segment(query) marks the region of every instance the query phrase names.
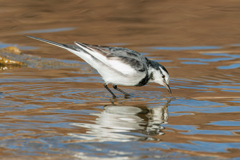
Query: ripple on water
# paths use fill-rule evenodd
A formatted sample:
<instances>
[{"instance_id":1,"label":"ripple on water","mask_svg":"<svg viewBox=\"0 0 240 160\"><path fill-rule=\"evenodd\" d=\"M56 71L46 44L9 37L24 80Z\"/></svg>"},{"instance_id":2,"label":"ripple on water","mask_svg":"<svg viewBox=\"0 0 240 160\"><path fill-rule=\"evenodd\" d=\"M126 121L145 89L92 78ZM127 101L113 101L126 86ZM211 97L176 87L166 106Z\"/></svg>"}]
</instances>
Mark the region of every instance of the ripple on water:
<instances>
[{"instance_id":1,"label":"ripple on water","mask_svg":"<svg viewBox=\"0 0 240 160\"><path fill-rule=\"evenodd\" d=\"M168 47L160 46L158 47L150 47L150 49L157 50L170 50L174 51L189 50L200 50L215 49L221 49L221 47L217 46L194 46L178 47Z\"/></svg>"},{"instance_id":2,"label":"ripple on water","mask_svg":"<svg viewBox=\"0 0 240 160\"><path fill-rule=\"evenodd\" d=\"M5 138L2 141L0 146L6 150L13 150L11 153L18 156L32 154L37 156L41 156L55 154L68 155L79 158L109 158L118 159L133 157L137 159L144 156L150 159L158 159L163 157L173 159L174 155L186 158L197 155L201 152L215 157L216 153L224 153L228 154L231 149L235 150L239 149L238 143L240 126L239 121L239 98L230 98L227 100L222 99L221 102L213 98L209 98L207 94L219 94L214 89L218 89L225 92L238 91L240 88L238 83L232 79L232 73L225 73L229 76L219 77L215 77L206 75L188 78L171 78L172 89L187 92L191 89L198 93L199 97L205 96L210 100L199 100L182 96L173 98L170 101L169 95L162 91L163 87L158 86L160 91L155 91L150 86L146 86L146 90L142 89L135 90L130 88L124 90L132 95L130 99L124 99L122 94L116 94L120 97L115 100L111 100L108 93L103 87L98 84L103 82L100 77L90 73L88 76L77 75L72 77L62 72L61 77L53 78L33 78L38 72L33 69L29 77L17 76L13 74L5 75L0 80L2 84L0 88L3 93L1 96L0 109L1 119L0 136ZM221 54L219 58L179 58L179 60L191 63L216 63L220 61L227 61L238 58L230 55ZM62 60L65 64L77 63L78 62ZM179 152L186 153L191 152L192 156L179 153ZM158 61L172 63L169 60ZM92 85L97 86L92 88L87 88ZM183 50L188 48L174 48ZM89 83L87 87L85 83Z\"/></svg>"},{"instance_id":3,"label":"ripple on water","mask_svg":"<svg viewBox=\"0 0 240 160\"><path fill-rule=\"evenodd\" d=\"M32 33L48 33L57 32L70 31L76 29L76 27L67 27L63 28L59 28L47 29L36 30L22 31L18 33L22 33L26 34L27 32L27 34Z\"/></svg>"},{"instance_id":4,"label":"ripple on water","mask_svg":"<svg viewBox=\"0 0 240 160\"><path fill-rule=\"evenodd\" d=\"M89 96L84 90L66 87L66 89L61 88L52 90L54 83L48 85L36 86L40 90L32 90L32 87L22 85L19 89L18 93L9 93L3 96L3 100L7 97L9 106L5 106L10 110L4 110L5 115L1 115L1 129L7 131L12 135L1 133L9 138L0 142L5 145L4 147L9 149L21 145L21 155L32 153L39 155L42 153L71 153L78 157L94 157L101 153L102 155L116 157L122 157L122 154L127 156L136 155L140 156L145 154L149 154L153 157L157 157L162 151L156 152L157 148L165 150L172 149L184 149L189 151L202 150L211 153L211 148L217 144L213 141L194 141L190 138L180 143L167 140L172 137L170 133L176 133L182 136L192 135L197 137L208 136L233 136L232 132L240 130L234 122L232 130L224 130L217 127L222 127L221 120L214 119L216 114L222 114L238 112L238 106L225 106L225 104L211 101L205 101L190 99L178 98L167 101L168 98L161 98L160 92L133 91L137 96L128 100L120 99L111 104L108 98L101 97L102 93L97 91L89 92ZM194 124L198 123L194 117L200 114L207 116L206 122L200 123L204 126L216 126L211 129L200 127ZM230 147L234 147L233 143L225 141L224 145L219 144L218 149L213 150L219 152ZM91 95L95 101L85 100ZM203 150L203 143L208 144ZM96 100L95 96L99 97L99 103ZM180 122L193 123L188 125ZM28 95L29 99L21 96ZM13 103L15 106L16 110L13 109ZM14 86L8 85L4 88ZM147 148L151 148L151 150L144 150ZM173 124L178 122L181 124Z\"/></svg>"},{"instance_id":5,"label":"ripple on water","mask_svg":"<svg viewBox=\"0 0 240 160\"><path fill-rule=\"evenodd\" d=\"M240 55L233 54L223 53L203 53L203 55L218 56L223 56L227 58L223 58L225 59L221 61L230 60L231 60L240 58ZM216 68L221 69L232 69L239 68L240 66L240 64L238 63L234 63L236 64L232 64L225 66L219 66Z\"/></svg>"}]
</instances>

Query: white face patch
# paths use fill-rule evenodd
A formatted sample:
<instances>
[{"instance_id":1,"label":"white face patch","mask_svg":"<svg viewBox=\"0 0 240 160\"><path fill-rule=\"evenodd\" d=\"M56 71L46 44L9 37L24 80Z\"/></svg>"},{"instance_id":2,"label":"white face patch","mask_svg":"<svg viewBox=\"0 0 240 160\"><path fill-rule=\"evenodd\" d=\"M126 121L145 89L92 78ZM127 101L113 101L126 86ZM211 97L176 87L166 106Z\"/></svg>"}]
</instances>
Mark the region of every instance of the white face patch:
<instances>
[{"instance_id":1,"label":"white face patch","mask_svg":"<svg viewBox=\"0 0 240 160\"><path fill-rule=\"evenodd\" d=\"M160 67L159 67L161 72L163 76L166 76L164 78L168 85L169 83L169 76L167 72Z\"/></svg>"}]
</instances>

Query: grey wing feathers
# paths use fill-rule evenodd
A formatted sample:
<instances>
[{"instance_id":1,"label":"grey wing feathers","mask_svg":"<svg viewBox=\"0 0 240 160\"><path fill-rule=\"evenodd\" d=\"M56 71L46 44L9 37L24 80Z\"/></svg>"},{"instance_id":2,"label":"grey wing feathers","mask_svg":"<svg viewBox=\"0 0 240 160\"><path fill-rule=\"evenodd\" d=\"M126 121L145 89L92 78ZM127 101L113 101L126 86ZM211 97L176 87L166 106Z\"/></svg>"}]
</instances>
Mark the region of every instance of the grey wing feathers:
<instances>
[{"instance_id":1,"label":"grey wing feathers","mask_svg":"<svg viewBox=\"0 0 240 160\"><path fill-rule=\"evenodd\" d=\"M116 59L120 60L124 63L129 65L136 70L140 71L142 72L147 70L147 59L141 54L137 52L130 49L119 47L112 47L100 46L88 45L88 46L97 50L101 52L109 59Z\"/></svg>"}]
</instances>

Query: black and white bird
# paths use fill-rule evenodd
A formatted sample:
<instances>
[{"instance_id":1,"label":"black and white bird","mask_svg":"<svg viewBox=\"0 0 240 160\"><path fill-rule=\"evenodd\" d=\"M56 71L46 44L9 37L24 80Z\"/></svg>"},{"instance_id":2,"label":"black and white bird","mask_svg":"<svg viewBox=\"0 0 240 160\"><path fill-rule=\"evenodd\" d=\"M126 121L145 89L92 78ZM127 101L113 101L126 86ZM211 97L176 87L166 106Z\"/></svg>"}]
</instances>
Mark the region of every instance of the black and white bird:
<instances>
[{"instance_id":1,"label":"black and white bird","mask_svg":"<svg viewBox=\"0 0 240 160\"><path fill-rule=\"evenodd\" d=\"M81 58L90 65L97 70L102 77L104 81L104 86L111 94L115 98L116 98L115 94L108 88L107 84L112 84L114 89L118 90L126 96L124 97L129 97L130 95L122 90L118 88L118 85L127 86L143 86L150 82L157 83L166 87L171 95L171 90L169 84L169 76L168 72L165 67L158 63L154 61L150 60L139 53L130 49L119 47L113 47L94 45L87 44L76 42L74 41L75 45L71 45L63 44L36 37L25 35L28 37L34 39L54 45L60 47L69 51Z\"/></svg>"}]
</instances>

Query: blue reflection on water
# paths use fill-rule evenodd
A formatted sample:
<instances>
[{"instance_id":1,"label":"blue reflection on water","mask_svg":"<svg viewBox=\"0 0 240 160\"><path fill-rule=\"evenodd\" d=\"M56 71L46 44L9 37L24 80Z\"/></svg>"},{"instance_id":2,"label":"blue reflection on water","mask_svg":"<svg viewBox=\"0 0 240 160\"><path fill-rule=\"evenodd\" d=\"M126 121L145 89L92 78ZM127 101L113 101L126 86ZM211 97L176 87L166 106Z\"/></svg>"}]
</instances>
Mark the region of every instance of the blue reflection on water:
<instances>
[{"instance_id":1,"label":"blue reflection on water","mask_svg":"<svg viewBox=\"0 0 240 160\"><path fill-rule=\"evenodd\" d=\"M237 58L240 58L240 55L236 55L225 53L202 53L203 55L216 56L221 56L218 58L205 59L199 58L179 58L179 60L187 60L187 62L180 62L183 64L198 64L203 65L210 64L208 63L202 63L205 62L213 62L226 61L233 60ZM240 64L238 63L236 64L232 64L228 66L220 66L216 68L220 69L234 69L240 67ZM224 57L221 57L222 56Z\"/></svg>"},{"instance_id":2,"label":"blue reflection on water","mask_svg":"<svg viewBox=\"0 0 240 160\"><path fill-rule=\"evenodd\" d=\"M221 91L228 92L240 92L240 90L223 90Z\"/></svg>"},{"instance_id":3,"label":"blue reflection on water","mask_svg":"<svg viewBox=\"0 0 240 160\"><path fill-rule=\"evenodd\" d=\"M180 62L183 64L194 64L197 65L195 64L203 65L207 65L209 63L196 62Z\"/></svg>"},{"instance_id":4,"label":"blue reflection on water","mask_svg":"<svg viewBox=\"0 0 240 160\"><path fill-rule=\"evenodd\" d=\"M58 28L48 29L36 30L24 31L18 33L44 33L57 32L68 31L76 29L76 27L67 27L63 28Z\"/></svg>"},{"instance_id":5,"label":"blue reflection on water","mask_svg":"<svg viewBox=\"0 0 240 160\"><path fill-rule=\"evenodd\" d=\"M240 46L240 44L230 44L233 46Z\"/></svg>"},{"instance_id":6,"label":"blue reflection on water","mask_svg":"<svg viewBox=\"0 0 240 160\"><path fill-rule=\"evenodd\" d=\"M183 115L186 113L232 113L230 112L235 113L240 111L239 106L226 106L222 103L215 102L203 100L187 99L178 99L171 102L171 106L167 109L169 109L169 116L180 116L179 114L183 113ZM175 114L178 113L177 115Z\"/></svg>"},{"instance_id":7,"label":"blue reflection on water","mask_svg":"<svg viewBox=\"0 0 240 160\"><path fill-rule=\"evenodd\" d=\"M146 146L141 146L144 147L144 148L148 146L149 148L151 145L151 148L159 148L166 149L175 148L183 150L195 151L208 152L227 152L227 149L230 148L235 148L240 149L240 147L239 143L220 143L222 144L212 142L194 141L190 141L190 143L174 143L166 142L156 143L152 143Z\"/></svg>"},{"instance_id":8,"label":"blue reflection on water","mask_svg":"<svg viewBox=\"0 0 240 160\"><path fill-rule=\"evenodd\" d=\"M228 57L226 58L216 58L208 59L194 58L179 58L179 60L187 60L192 62L180 62L183 64L199 64L203 65L210 64L208 63L202 63L205 62L213 62L226 61L236 59L232 57L228 58Z\"/></svg>"},{"instance_id":9,"label":"blue reflection on water","mask_svg":"<svg viewBox=\"0 0 240 160\"><path fill-rule=\"evenodd\" d=\"M217 122L208 123L211 125L225 126L240 126L240 121L215 121Z\"/></svg>"},{"instance_id":10,"label":"blue reflection on water","mask_svg":"<svg viewBox=\"0 0 240 160\"><path fill-rule=\"evenodd\" d=\"M234 89L240 89L240 86L230 86L220 85L216 86L208 85L198 85L198 87L211 88L220 88L224 89L222 88L227 89L225 88Z\"/></svg>"},{"instance_id":11,"label":"blue reflection on water","mask_svg":"<svg viewBox=\"0 0 240 160\"><path fill-rule=\"evenodd\" d=\"M225 53L201 53L204 55L217 56L222 56L234 58L240 58L240 55L237 55Z\"/></svg>"},{"instance_id":12,"label":"blue reflection on water","mask_svg":"<svg viewBox=\"0 0 240 160\"><path fill-rule=\"evenodd\" d=\"M204 90L206 91L194 91L197 92L213 92L215 91L210 91Z\"/></svg>"},{"instance_id":13,"label":"blue reflection on water","mask_svg":"<svg viewBox=\"0 0 240 160\"><path fill-rule=\"evenodd\" d=\"M202 134L207 135L233 135L233 134L231 130L230 131L220 130L204 130L196 129L196 126L192 125L175 125L167 124L163 126L167 128L172 128L178 130L182 130L181 134L190 135L199 134L204 135Z\"/></svg>"},{"instance_id":14,"label":"blue reflection on water","mask_svg":"<svg viewBox=\"0 0 240 160\"><path fill-rule=\"evenodd\" d=\"M216 68L220 69L232 69L239 68L240 67L240 63L236 63L238 64L232 64L228 66L220 66Z\"/></svg>"},{"instance_id":15,"label":"blue reflection on water","mask_svg":"<svg viewBox=\"0 0 240 160\"><path fill-rule=\"evenodd\" d=\"M227 150L225 149L232 148L238 148L239 150L240 146L239 143L220 143L222 144L211 142L195 141L191 141L191 144L183 143L175 144L164 142L163 143L167 145L171 148L180 148L184 150L186 149L192 151L211 152L227 152ZM206 147L207 146L209 147Z\"/></svg>"},{"instance_id":16,"label":"blue reflection on water","mask_svg":"<svg viewBox=\"0 0 240 160\"><path fill-rule=\"evenodd\" d=\"M237 55L225 53L203 53L203 55L218 56L223 56L228 57L230 58L225 58L225 60L230 60L238 58L240 58L240 55ZM216 68L221 69L232 69L239 68L240 66L240 64L238 63L234 63L236 64L231 64L227 66L219 66Z\"/></svg>"},{"instance_id":17,"label":"blue reflection on water","mask_svg":"<svg viewBox=\"0 0 240 160\"><path fill-rule=\"evenodd\" d=\"M154 61L161 62L172 62L172 60L156 60Z\"/></svg>"},{"instance_id":18,"label":"blue reflection on water","mask_svg":"<svg viewBox=\"0 0 240 160\"><path fill-rule=\"evenodd\" d=\"M4 47L14 46L20 49L21 50L31 50L38 49L38 47L26 46L19 46L16 44L2 43L0 41L0 48L6 48Z\"/></svg>"},{"instance_id":19,"label":"blue reflection on water","mask_svg":"<svg viewBox=\"0 0 240 160\"><path fill-rule=\"evenodd\" d=\"M169 116L175 116L173 115L177 112L181 112L185 113L183 112L189 113L189 111L193 112L204 113L225 113L238 112L239 110L239 106L235 106L221 107L202 106L199 107L195 106L185 106L178 104L180 105L170 106L172 107L168 110L170 111ZM174 114L171 113L173 112ZM200 102L199 100L198 102Z\"/></svg>"},{"instance_id":20,"label":"blue reflection on water","mask_svg":"<svg viewBox=\"0 0 240 160\"><path fill-rule=\"evenodd\" d=\"M28 78L24 79L16 79L10 78L4 79L0 79L0 83L5 83L22 82L27 82L25 83L30 82L102 82L102 80L98 77L94 76L91 76L87 77L75 77L67 78L69 77L63 78L50 78L52 79L44 78L35 78L37 79L32 78L26 79ZM28 85L23 85L26 86Z\"/></svg>"},{"instance_id":21,"label":"blue reflection on water","mask_svg":"<svg viewBox=\"0 0 240 160\"><path fill-rule=\"evenodd\" d=\"M233 100L234 101L228 101L231 102L236 103L240 103L240 99L235 98L237 99Z\"/></svg>"},{"instance_id":22,"label":"blue reflection on water","mask_svg":"<svg viewBox=\"0 0 240 160\"><path fill-rule=\"evenodd\" d=\"M217 58L207 59L193 58L179 58L179 60L193 60L203 62L215 62L222 61L226 61L234 59L235 58Z\"/></svg>"}]
</instances>

